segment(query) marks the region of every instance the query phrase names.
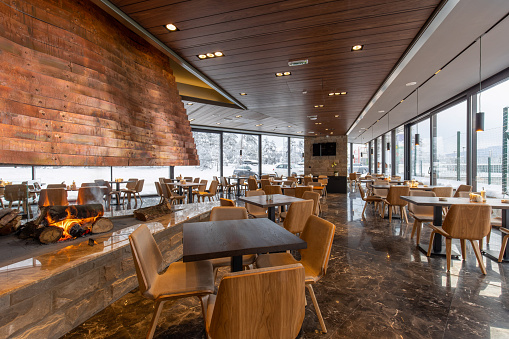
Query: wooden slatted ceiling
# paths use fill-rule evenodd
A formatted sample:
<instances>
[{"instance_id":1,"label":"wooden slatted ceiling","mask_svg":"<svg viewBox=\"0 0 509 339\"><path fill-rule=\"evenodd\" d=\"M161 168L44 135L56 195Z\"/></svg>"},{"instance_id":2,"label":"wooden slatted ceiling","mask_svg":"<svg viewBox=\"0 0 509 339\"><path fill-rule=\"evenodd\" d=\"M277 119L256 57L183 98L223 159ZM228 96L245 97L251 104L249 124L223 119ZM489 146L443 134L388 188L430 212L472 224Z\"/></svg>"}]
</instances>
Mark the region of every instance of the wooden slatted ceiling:
<instances>
[{"instance_id":1,"label":"wooden slatted ceiling","mask_svg":"<svg viewBox=\"0 0 509 339\"><path fill-rule=\"evenodd\" d=\"M243 128L251 130L273 131L276 126L284 133L295 133L300 130L324 133L333 128L336 134L344 134L381 84L440 2L436 0L375 0L337 1L325 0L277 1L261 0L227 1L196 0L184 1L146 0L111 0L123 11L249 108L273 119L264 119L264 127L253 127L251 121L246 121ZM218 122L224 127L238 127L242 121L216 121L221 110L212 109L193 112L193 124L214 126ZM226 57L200 60L195 55L215 51L223 51ZM309 59L309 65L289 68L287 61L297 59ZM181 31L169 32L163 26L168 23L175 23ZM276 78L275 72L292 71L292 76ZM349 95L329 97L328 92L347 91ZM351 52L351 46L363 43L364 51ZM319 126L308 119L307 115L318 115ZM239 92L247 92L248 96L240 96ZM323 104L324 108L313 108Z\"/></svg>"}]
</instances>

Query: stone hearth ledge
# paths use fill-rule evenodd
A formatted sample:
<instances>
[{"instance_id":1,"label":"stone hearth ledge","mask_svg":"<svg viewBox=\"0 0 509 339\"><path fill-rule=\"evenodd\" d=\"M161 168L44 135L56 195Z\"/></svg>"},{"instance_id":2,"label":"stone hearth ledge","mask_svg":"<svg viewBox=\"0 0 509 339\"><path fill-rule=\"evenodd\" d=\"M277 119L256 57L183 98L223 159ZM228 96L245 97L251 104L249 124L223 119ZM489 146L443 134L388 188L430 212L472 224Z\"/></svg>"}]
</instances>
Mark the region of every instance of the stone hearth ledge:
<instances>
[{"instance_id":1,"label":"stone hearth ledge","mask_svg":"<svg viewBox=\"0 0 509 339\"><path fill-rule=\"evenodd\" d=\"M208 220L211 208L219 205L218 201L183 205L184 209L166 216L132 226L94 238L96 245L88 246L88 236L81 241L75 239L70 246L9 265L0 267L0 338L29 338L31 337L58 338L86 320L133 289L138 285L135 269L129 244L128 237L139 225L146 224L152 232L167 265L182 258L182 229L184 223Z\"/></svg>"}]
</instances>

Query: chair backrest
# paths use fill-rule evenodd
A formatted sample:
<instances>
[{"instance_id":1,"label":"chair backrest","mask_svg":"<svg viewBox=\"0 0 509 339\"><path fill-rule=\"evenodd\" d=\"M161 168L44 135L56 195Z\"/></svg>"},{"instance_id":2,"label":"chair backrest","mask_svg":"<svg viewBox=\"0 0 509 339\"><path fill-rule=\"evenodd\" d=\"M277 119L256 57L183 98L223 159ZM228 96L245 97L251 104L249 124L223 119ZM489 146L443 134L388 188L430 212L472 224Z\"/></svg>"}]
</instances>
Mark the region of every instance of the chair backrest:
<instances>
[{"instance_id":1,"label":"chair backrest","mask_svg":"<svg viewBox=\"0 0 509 339\"><path fill-rule=\"evenodd\" d=\"M266 213L267 209L248 203L245 203L246 208L249 213L254 214ZM245 193L246 197L255 196L265 195L265 191L261 190L256 190L252 191L248 191Z\"/></svg>"},{"instance_id":2,"label":"chair backrest","mask_svg":"<svg viewBox=\"0 0 509 339\"><path fill-rule=\"evenodd\" d=\"M221 206L219 207L215 207L211 210L210 215L210 221L233 220L248 219L248 214L246 208L242 207L237 207Z\"/></svg>"},{"instance_id":3,"label":"chair backrest","mask_svg":"<svg viewBox=\"0 0 509 339\"><path fill-rule=\"evenodd\" d=\"M278 185L266 185L264 190L265 192L265 194L269 195L278 194L282 194L282 190L280 186Z\"/></svg>"},{"instance_id":4,"label":"chair backrest","mask_svg":"<svg viewBox=\"0 0 509 339\"><path fill-rule=\"evenodd\" d=\"M166 191L168 195L168 198L177 197L177 196L173 191L169 183L166 183L162 186L166 186Z\"/></svg>"},{"instance_id":5,"label":"chair backrest","mask_svg":"<svg viewBox=\"0 0 509 339\"><path fill-rule=\"evenodd\" d=\"M49 190L49 188L62 188L66 189L67 188L66 184L49 184L46 186Z\"/></svg>"},{"instance_id":6,"label":"chair backrest","mask_svg":"<svg viewBox=\"0 0 509 339\"><path fill-rule=\"evenodd\" d=\"M159 183L160 183L163 196L167 197L168 198L169 196L169 192L168 194L166 183L172 184L170 183L172 183L171 179L161 178L159 178ZM171 184L170 187L172 187Z\"/></svg>"},{"instance_id":7,"label":"chair backrest","mask_svg":"<svg viewBox=\"0 0 509 339\"><path fill-rule=\"evenodd\" d=\"M102 186L99 183L95 182L91 183L83 183L82 182L81 187L87 187Z\"/></svg>"},{"instance_id":8,"label":"chair backrest","mask_svg":"<svg viewBox=\"0 0 509 339\"><path fill-rule=\"evenodd\" d=\"M261 175L261 179L269 179L270 175Z\"/></svg>"},{"instance_id":9,"label":"chair backrest","mask_svg":"<svg viewBox=\"0 0 509 339\"><path fill-rule=\"evenodd\" d=\"M283 223L283 227L290 232L295 234L303 232L307 219L313 214L314 210L314 200L304 200L302 201L297 201L292 203L289 208Z\"/></svg>"},{"instance_id":10,"label":"chair backrest","mask_svg":"<svg viewBox=\"0 0 509 339\"><path fill-rule=\"evenodd\" d=\"M162 187L160 182L154 182L156 188L157 194L157 195L161 197L165 197L167 198L164 194Z\"/></svg>"},{"instance_id":11,"label":"chair backrest","mask_svg":"<svg viewBox=\"0 0 509 339\"><path fill-rule=\"evenodd\" d=\"M129 178L128 181L129 181L126 185L126 189L129 189L134 190L136 187L136 183L137 185L138 179L136 178Z\"/></svg>"},{"instance_id":12,"label":"chair backrest","mask_svg":"<svg viewBox=\"0 0 509 339\"><path fill-rule=\"evenodd\" d=\"M435 187L432 189L434 193L435 191L436 197L452 197L453 193L453 188L448 186L444 186L442 187Z\"/></svg>"},{"instance_id":13,"label":"chair backrest","mask_svg":"<svg viewBox=\"0 0 509 339\"><path fill-rule=\"evenodd\" d=\"M453 197L465 198L469 198L471 193L469 192L456 192L455 196Z\"/></svg>"},{"instance_id":14,"label":"chair backrest","mask_svg":"<svg viewBox=\"0 0 509 339\"><path fill-rule=\"evenodd\" d=\"M295 190L295 197L300 198L302 198L302 195L307 191L313 191L313 187L309 186L305 186L307 187L296 187Z\"/></svg>"},{"instance_id":15,"label":"chair backrest","mask_svg":"<svg viewBox=\"0 0 509 339\"><path fill-rule=\"evenodd\" d=\"M318 187L322 187L322 183L320 182L310 182L309 181L308 186Z\"/></svg>"},{"instance_id":16,"label":"chair backrest","mask_svg":"<svg viewBox=\"0 0 509 339\"><path fill-rule=\"evenodd\" d=\"M207 187L208 180L201 180L200 182L200 186L198 186L198 190L202 192L204 192L206 189L206 185Z\"/></svg>"},{"instance_id":17,"label":"chair backrest","mask_svg":"<svg viewBox=\"0 0 509 339\"><path fill-rule=\"evenodd\" d=\"M353 181L355 181L357 176L357 173L353 172L349 174L349 179Z\"/></svg>"},{"instance_id":18,"label":"chair backrest","mask_svg":"<svg viewBox=\"0 0 509 339\"><path fill-rule=\"evenodd\" d=\"M160 251L153 237L148 228L145 224L141 224L129 237L130 244L136 270L141 293L144 297L153 299L154 297L153 290L158 274L162 267L163 259Z\"/></svg>"},{"instance_id":19,"label":"chair backrest","mask_svg":"<svg viewBox=\"0 0 509 339\"><path fill-rule=\"evenodd\" d=\"M309 183L313 181L312 177L304 177L303 180L303 184L307 186L308 184L309 186Z\"/></svg>"},{"instance_id":20,"label":"chair backrest","mask_svg":"<svg viewBox=\"0 0 509 339\"><path fill-rule=\"evenodd\" d=\"M408 210L412 213L418 215L433 215L433 206L421 206L410 203L408 205ZM432 191L414 190L410 190L409 195L412 196L434 197L436 196L434 192Z\"/></svg>"},{"instance_id":21,"label":"chair backrest","mask_svg":"<svg viewBox=\"0 0 509 339\"><path fill-rule=\"evenodd\" d=\"M304 229L300 237L307 242L307 248L299 251L301 255L301 262L310 269L307 275L311 274L316 282L325 275L327 268L334 236L335 229L335 225L327 221L316 216L310 216L307 221Z\"/></svg>"},{"instance_id":22,"label":"chair backrest","mask_svg":"<svg viewBox=\"0 0 509 339\"><path fill-rule=\"evenodd\" d=\"M65 206L69 205L67 197L67 191L62 188L57 188L53 189L41 189L38 204L39 207L48 206Z\"/></svg>"},{"instance_id":23,"label":"chair backrest","mask_svg":"<svg viewBox=\"0 0 509 339\"><path fill-rule=\"evenodd\" d=\"M357 184L361 199L364 200L366 199L366 197L364 189L362 186L362 185L359 181Z\"/></svg>"},{"instance_id":24,"label":"chair backrest","mask_svg":"<svg viewBox=\"0 0 509 339\"><path fill-rule=\"evenodd\" d=\"M105 190L98 186L92 186L88 187L80 187L78 191L77 203L78 205L91 204L102 204L105 191Z\"/></svg>"},{"instance_id":25,"label":"chair backrest","mask_svg":"<svg viewBox=\"0 0 509 339\"><path fill-rule=\"evenodd\" d=\"M386 200L392 205L395 206L405 206L409 203L399 197L404 196L409 196L410 191L410 187L406 186L396 185L398 186L390 186L390 188L388 192Z\"/></svg>"},{"instance_id":26,"label":"chair backrest","mask_svg":"<svg viewBox=\"0 0 509 339\"><path fill-rule=\"evenodd\" d=\"M465 192L470 193L472 190L472 186L470 185L463 185L463 184L459 186L454 195L454 197L460 197L460 193L463 192Z\"/></svg>"},{"instance_id":27,"label":"chair backrest","mask_svg":"<svg viewBox=\"0 0 509 339\"><path fill-rule=\"evenodd\" d=\"M253 178L249 178L248 181L248 188L251 192L251 190L256 190L258 189L258 185L256 181L257 180Z\"/></svg>"},{"instance_id":28,"label":"chair backrest","mask_svg":"<svg viewBox=\"0 0 509 339\"><path fill-rule=\"evenodd\" d=\"M305 313L305 271L301 264L264 268L226 274L220 283L209 326L208 332L211 338L238 338L247 339L270 338L296 338L302 325Z\"/></svg>"},{"instance_id":29,"label":"chair backrest","mask_svg":"<svg viewBox=\"0 0 509 339\"><path fill-rule=\"evenodd\" d=\"M193 183L200 183L200 178L198 177L196 178L194 178Z\"/></svg>"},{"instance_id":30,"label":"chair backrest","mask_svg":"<svg viewBox=\"0 0 509 339\"><path fill-rule=\"evenodd\" d=\"M327 186L328 182L328 178L319 178L318 180L319 184L320 182L322 186Z\"/></svg>"},{"instance_id":31,"label":"chair backrest","mask_svg":"<svg viewBox=\"0 0 509 339\"><path fill-rule=\"evenodd\" d=\"M261 182L261 186L262 190L265 190L265 186L267 186L271 185L271 183L269 179L261 179L260 182Z\"/></svg>"},{"instance_id":32,"label":"chair backrest","mask_svg":"<svg viewBox=\"0 0 509 339\"><path fill-rule=\"evenodd\" d=\"M214 180L213 180L210 185L209 189L209 193L215 195L217 192L217 188L219 184L219 182Z\"/></svg>"},{"instance_id":33,"label":"chair backrest","mask_svg":"<svg viewBox=\"0 0 509 339\"><path fill-rule=\"evenodd\" d=\"M458 204L451 206L444 220L442 228L453 238L479 240L488 235L491 230L490 217L491 219L491 206L479 204Z\"/></svg>"},{"instance_id":34,"label":"chair backrest","mask_svg":"<svg viewBox=\"0 0 509 339\"><path fill-rule=\"evenodd\" d=\"M16 184L12 185L6 185L5 188L4 192L4 196L7 201L21 201L27 199L28 186L25 184Z\"/></svg>"},{"instance_id":35,"label":"chair backrest","mask_svg":"<svg viewBox=\"0 0 509 339\"><path fill-rule=\"evenodd\" d=\"M232 200L224 198L220 198L220 206L231 206L229 207L234 206L232 207L236 206L235 202Z\"/></svg>"},{"instance_id":36,"label":"chair backrest","mask_svg":"<svg viewBox=\"0 0 509 339\"><path fill-rule=\"evenodd\" d=\"M318 215L319 213L319 208L320 194L316 192L308 191L306 192L304 192L302 196L302 199L309 200L313 200L314 204L313 211L313 215Z\"/></svg>"},{"instance_id":37,"label":"chair backrest","mask_svg":"<svg viewBox=\"0 0 509 339\"><path fill-rule=\"evenodd\" d=\"M193 178L191 177L184 177L183 179L187 182L192 182L193 180Z\"/></svg>"},{"instance_id":38,"label":"chair backrest","mask_svg":"<svg viewBox=\"0 0 509 339\"><path fill-rule=\"evenodd\" d=\"M138 193L142 191L143 189L144 183L144 179L140 179L142 180L138 180L134 189L136 193Z\"/></svg>"}]
</instances>

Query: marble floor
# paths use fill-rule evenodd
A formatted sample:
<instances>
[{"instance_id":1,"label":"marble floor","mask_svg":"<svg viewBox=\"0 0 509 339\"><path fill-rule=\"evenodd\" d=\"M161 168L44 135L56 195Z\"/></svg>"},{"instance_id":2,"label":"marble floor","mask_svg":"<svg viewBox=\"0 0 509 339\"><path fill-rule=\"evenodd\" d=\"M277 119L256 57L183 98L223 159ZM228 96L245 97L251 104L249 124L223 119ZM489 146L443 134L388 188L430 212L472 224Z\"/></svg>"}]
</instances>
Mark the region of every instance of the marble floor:
<instances>
[{"instance_id":1,"label":"marble floor","mask_svg":"<svg viewBox=\"0 0 509 339\"><path fill-rule=\"evenodd\" d=\"M327 274L314 288L329 332L324 334L319 331L320 327L309 297L300 338L509 338L509 263L500 264L484 257L488 275L482 275L469 243L467 261L453 260L451 272L447 274L445 258L435 257L429 258L415 247L415 242L410 237L412 222L408 225L397 219L390 222L375 215L369 207L366 222L360 219L363 203L356 191L348 194L331 194L324 200L322 216L337 226ZM141 338L145 336L153 311L153 302L143 299L138 291L134 290L66 335L65 338ZM198 300L190 299L166 305L157 327L155 338L205 338L201 309ZM501 239L498 231L492 231L491 248L497 250ZM429 239L429 231L424 229L422 239Z\"/></svg>"}]
</instances>

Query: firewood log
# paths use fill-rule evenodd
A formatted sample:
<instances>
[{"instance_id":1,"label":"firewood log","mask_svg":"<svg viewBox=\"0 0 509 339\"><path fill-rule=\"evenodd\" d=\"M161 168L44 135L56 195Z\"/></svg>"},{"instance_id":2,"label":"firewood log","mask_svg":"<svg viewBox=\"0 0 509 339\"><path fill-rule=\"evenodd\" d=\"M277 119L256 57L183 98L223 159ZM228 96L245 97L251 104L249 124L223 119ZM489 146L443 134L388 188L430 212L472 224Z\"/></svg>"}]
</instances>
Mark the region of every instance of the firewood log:
<instances>
[{"instance_id":1,"label":"firewood log","mask_svg":"<svg viewBox=\"0 0 509 339\"><path fill-rule=\"evenodd\" d=\"M146 221L165 215L172 213L171 205L169 201L166 200L157 205L138 209L133 212L135 218L142 221Z\"/></svg>"},{"instance_id":2,"label":"firewood log","mask_svg":"<svg viewBox=\"0 0 509 339\"><path fill-rule=\"evenodd\" d=\"M113 224L111 220L107 218L101 218L103 217L99 218L93 223L92 227L91 232L95 234L98 233L102 233L110 231L113 227Z\"/></svg>"},{"instance_id":3,"label":"firewood log","mask_svg":"<svg viewBox=\"0 0 509 339\"><path fill-rule=\"evenodd\" d=\"M63 234L63 228L55 226L47 226L49 227L44 227L38 237L39 241L44 244L53 243L57 242L62 236Z\"/></svg>"}]
</instances>

